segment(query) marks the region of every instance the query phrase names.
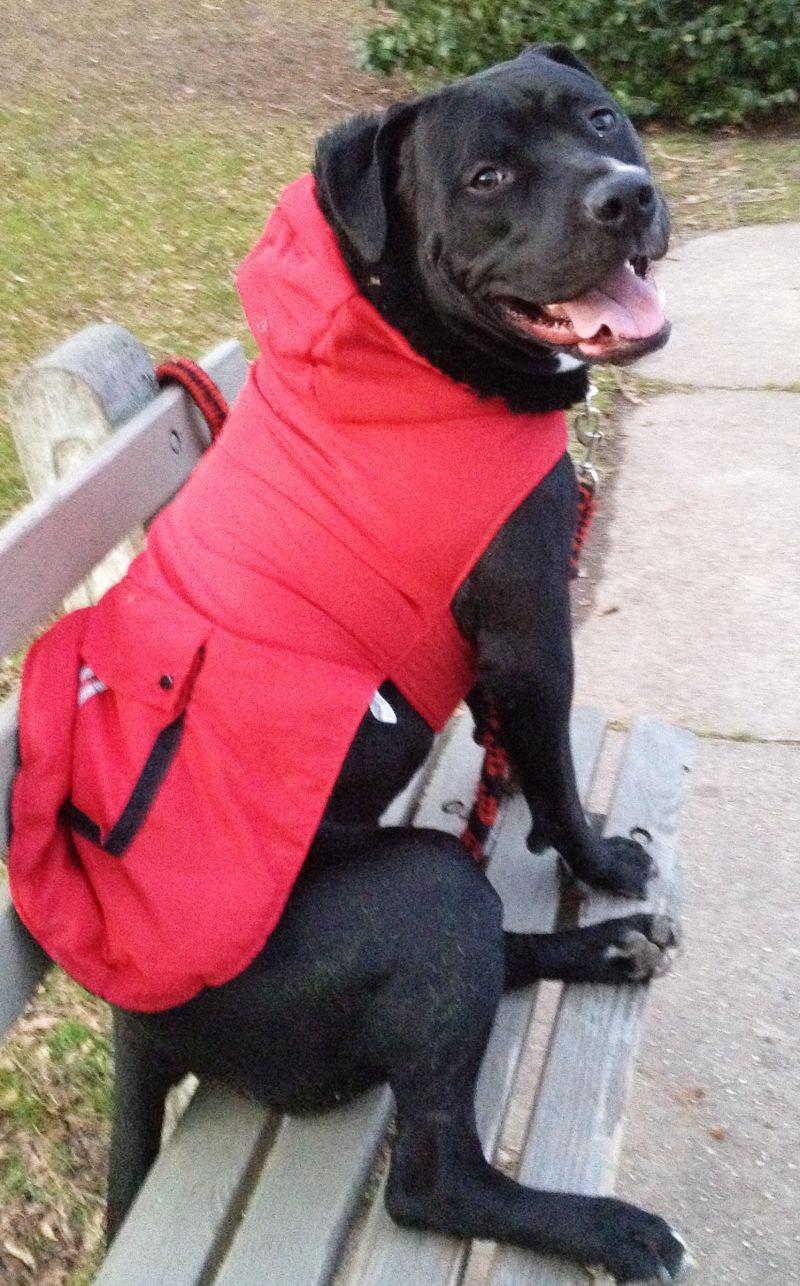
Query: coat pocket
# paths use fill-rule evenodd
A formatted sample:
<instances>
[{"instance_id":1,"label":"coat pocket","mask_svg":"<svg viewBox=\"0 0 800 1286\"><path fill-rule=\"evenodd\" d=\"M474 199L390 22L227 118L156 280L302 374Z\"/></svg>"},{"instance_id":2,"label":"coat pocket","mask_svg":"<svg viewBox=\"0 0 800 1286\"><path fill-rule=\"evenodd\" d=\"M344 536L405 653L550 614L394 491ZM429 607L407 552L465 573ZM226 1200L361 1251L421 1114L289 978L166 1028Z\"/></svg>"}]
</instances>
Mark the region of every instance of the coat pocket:
<instances>
[{"instance_id":1,"label":"coat pocket","mask_svg":"<svg viewBox=\"0 0 800 1286\"><path fill-rule=\"evenodd\" d=\"M113 588L91 612L81 649L77 697L78 706L73 752L71 797L64 806L63 818L74 832L112 857L123 857L145 822L180 747L187 707L195 680L203 663L210 622L178 601L168 601L125 582Z\"/></svg>"}]
</instances>

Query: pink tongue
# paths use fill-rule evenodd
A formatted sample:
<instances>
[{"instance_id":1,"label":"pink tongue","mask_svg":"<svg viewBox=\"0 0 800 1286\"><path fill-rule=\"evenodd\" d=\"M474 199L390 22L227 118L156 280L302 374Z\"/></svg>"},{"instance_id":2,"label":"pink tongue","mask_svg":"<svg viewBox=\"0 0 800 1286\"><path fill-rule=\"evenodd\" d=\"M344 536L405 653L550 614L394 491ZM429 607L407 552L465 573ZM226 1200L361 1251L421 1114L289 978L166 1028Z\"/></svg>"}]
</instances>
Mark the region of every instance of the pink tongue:
<instances>
[{"instance_id":1,"label":"pink tongue","mask_svg":"<svg viewBox=\"0 0 800 1286\"><path fill-rule=\"evenodd\" d=\"M647 338L657 333L666 322L657 290L651 279L642 279L625 266L615 270L597 287L576 298L554 306L567 315L579 337L588 340L595 336L602 327L606 326L614 337L630 339Z\"/></svg>"}]
</instances>

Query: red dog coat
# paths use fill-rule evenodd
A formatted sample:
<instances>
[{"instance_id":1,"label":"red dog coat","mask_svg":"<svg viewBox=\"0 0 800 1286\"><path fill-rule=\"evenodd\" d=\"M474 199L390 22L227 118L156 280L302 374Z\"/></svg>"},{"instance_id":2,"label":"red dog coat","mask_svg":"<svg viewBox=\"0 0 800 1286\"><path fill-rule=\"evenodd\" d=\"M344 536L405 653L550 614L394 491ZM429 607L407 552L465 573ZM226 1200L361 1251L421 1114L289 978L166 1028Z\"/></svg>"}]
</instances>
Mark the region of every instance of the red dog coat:
<instances>
[{"instance_id":1,"label":"red dog coat","mask_svg":"<svg viewBox=\"0 0 800 1286\"><path fill-rule=\"evenodd\" d=\"M17 911L47 952L88 989L123 1007L148 1011L170 1007L239 973L261 949L281 914L356 729L378 686L389 677L433 728L439 729L474 681L473 659L449 612L454 593L508 515L555 464L566 446L564 414L512 415L500 400L485 400L433 369L358 293L316 202L309 175L288 188L238 278L243 305L261 353L218 441L150 529L147 550L97 606L65 617L31 648L24 672L20 716L21 766L13 793L10 880Z\"/></svg>"}]
</instances>

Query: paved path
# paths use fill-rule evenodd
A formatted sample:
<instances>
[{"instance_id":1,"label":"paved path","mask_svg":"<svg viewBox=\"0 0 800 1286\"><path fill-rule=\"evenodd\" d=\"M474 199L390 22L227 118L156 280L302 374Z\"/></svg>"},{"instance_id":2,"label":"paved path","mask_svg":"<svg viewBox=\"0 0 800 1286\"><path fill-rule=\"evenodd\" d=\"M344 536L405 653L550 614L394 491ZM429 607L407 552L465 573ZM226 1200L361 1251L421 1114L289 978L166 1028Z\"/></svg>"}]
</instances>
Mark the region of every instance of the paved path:
<instances>
[{"instance_id":1,"label":"paved path","mask_svg":"<svg viewBox=\"0 0 800 1286\"><path fill-rule=\"evenodd\" d=\"M667 291L669 311L675 329L668 346L638 367L644 373L680 384L735 388L800 387L800 223L734 229L698 238L671 254L659 273Z\"/></svg>"},{"instance_id":2,"label":"paved path","mask_svg":"<svg viewBox=\"0 0 800 1286\"><path fill-rule=\"evenodd\" d=\"M674 974L657 985L649 1008L648 1035L637 1075L619 1191L672 1217L695 1253L697 1286L789 1286L800 1281L800 792L800 546L797 499L800 452L800 224L720 233L691 242L676 252L663 273L676 334L668 349L637 368L677 389L651 398L626 418L606 561L591 613L577 637L578 699L599 704L625 722L637 712L659 715L703 732L682 838L687 870L686 951Z\"/></svg>"}]
</instances>

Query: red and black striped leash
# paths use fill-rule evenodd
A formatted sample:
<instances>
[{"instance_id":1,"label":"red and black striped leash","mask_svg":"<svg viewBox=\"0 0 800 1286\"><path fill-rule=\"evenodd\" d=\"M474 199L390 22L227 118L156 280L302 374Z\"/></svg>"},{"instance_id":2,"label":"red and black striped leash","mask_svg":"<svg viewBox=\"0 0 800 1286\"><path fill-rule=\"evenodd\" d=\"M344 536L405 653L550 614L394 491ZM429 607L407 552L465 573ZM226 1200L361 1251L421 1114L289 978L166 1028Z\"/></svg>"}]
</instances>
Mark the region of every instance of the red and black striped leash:
<instances>
[{"instance_id":1,"label":"red and black striped leash","mask_svg":"<svg viewBox=\"0 0 800 1286\"><path fill-rule=\"evenodd\" d=\"M156 378L161 388L171 383L178 383L193 399L208 425L212 442L217 438L227 418L229 407L219 388L202 367L190 359L183 357L167 359L156 368Z\"/></svg>"}]
</instances>

